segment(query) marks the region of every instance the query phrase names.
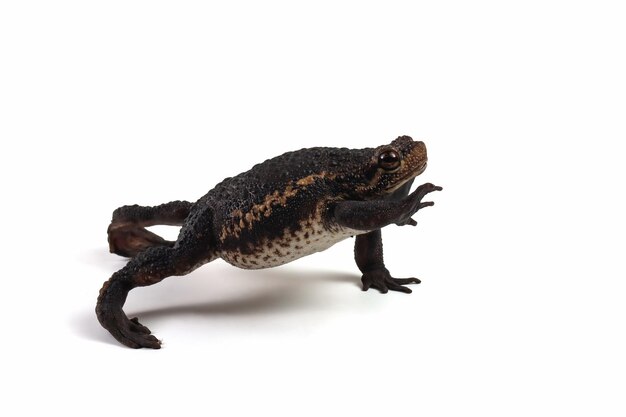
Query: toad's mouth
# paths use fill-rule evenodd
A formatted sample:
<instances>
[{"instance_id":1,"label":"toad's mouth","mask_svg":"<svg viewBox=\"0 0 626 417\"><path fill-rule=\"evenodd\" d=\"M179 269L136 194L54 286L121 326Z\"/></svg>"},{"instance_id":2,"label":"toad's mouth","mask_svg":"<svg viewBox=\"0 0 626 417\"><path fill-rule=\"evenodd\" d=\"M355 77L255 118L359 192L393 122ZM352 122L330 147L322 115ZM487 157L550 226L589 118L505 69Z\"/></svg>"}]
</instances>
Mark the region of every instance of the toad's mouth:
<instances>
[{"instance_id":1,"label":"toad's mouth","mask_svg":"<svg viewBox=\"0 0 626 417\"><path fill-rule=\"evenodd\" d=\"M427 160L424 160L424 161L415 171L410 177L415 177L422 174L425 170L427 166Z\"/></svg>"}]
</instances>

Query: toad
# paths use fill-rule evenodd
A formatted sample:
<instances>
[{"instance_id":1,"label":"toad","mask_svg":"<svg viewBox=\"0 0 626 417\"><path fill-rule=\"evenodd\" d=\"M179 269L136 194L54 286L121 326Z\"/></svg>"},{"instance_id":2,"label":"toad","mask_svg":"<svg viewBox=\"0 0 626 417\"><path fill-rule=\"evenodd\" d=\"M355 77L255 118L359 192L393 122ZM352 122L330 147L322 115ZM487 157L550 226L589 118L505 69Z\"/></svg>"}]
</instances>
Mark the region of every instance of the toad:
<instances>
[{"instance_id":1,"label":"toad","mask_svg":"<svg viewBox=\"0 0 626 417\"><path fill-rule=\"evenodd\" d=\"M427 168L427 154L425 144L402 135L389 144L373 148L355 149L320 147L289 152L256 165L248 171L222 181L196 202L177 201L150 207L134 205L120 207L114 211L108 231L110 252L130 258L129 262L106 281L99 294L96 310L98 320L120 343L133 348L161 348L161 343L137 318L129 319L122 309L129 291L136 287L153 285L168 277L186 275L202 265L219 258L239 268L256 269L275 267L328 248L340 241L355 236L355 261L362 275L363 290L374 288L385 294L388 290L411 293L406 285L421 283L418 278L393 278L383 262L381 229L388 225L417 225L412 217L417 211L435 203L422 201L426 194L443 189L430 183L423 184L410 194L411 183ZM169 241L146 229L155 225L170 225L181 226L177 241Z\"/></svg>"}]
</instances>

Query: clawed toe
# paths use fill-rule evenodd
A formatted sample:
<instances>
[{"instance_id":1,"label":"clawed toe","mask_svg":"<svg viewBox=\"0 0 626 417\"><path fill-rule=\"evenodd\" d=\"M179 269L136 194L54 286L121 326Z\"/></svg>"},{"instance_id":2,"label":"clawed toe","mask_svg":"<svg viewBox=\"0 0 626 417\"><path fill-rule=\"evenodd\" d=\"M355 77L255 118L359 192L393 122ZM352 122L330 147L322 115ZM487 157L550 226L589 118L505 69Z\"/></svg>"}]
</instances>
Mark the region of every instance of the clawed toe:
<instances>
[{"instance_id":1,"label":"clawed toe","mask_svg":"<svg viewBox=\"0 0 626 417\"><path fill-rule=\"evenodd\" d=\"M389 290L401 292L409 294L413 291L409 288L399 284L392 280L393 281L387 282L386 281L386 285ZM387 292L386 290L385 293Z\"/></svg>"},{"instance_id":2,"label":"clawed toe","mask_svg":"<svg viewBox=\"0 0 626 417\"><path fill-rule=\"evenodd\" d=\"M129 347L136 349L146 347L144 348L161 349L161 341L154 336L147 327L140 324L137 318L129 320L124 316L122 319L119 315L115 318L111 317L99 317L102 325L121 343Z\"/></svg>"},{"instance_id":3,"label":"clawed toe","mask_svg":"<svg viewBox=\"0 0 626 417\"><path fill-rule=\"evenodd\" d=\"M370 288L377 288L382 294L386 293L390 290L406 293L411 293L412 291L410 288L403 286L409 284L418 284L422 281L416 278L393 278L387 269L383 268L364 273L362 277L363 289L365 292Z\"/></svg>"},{"instance_id":4,"label":"clawed toe","mask_svg":"<svg viewBox=\"0 0 626 417\"><path fill-rule=\"evenodd\" d=\"M136 317L130 320L130 328L135 331L141 333L148 334L152 333L151 332L147 327L140 324L137 317Z\"/></svg>"},{"instance_id":5,"label":"clawed toe","mask_svg":"<svg viewBox=\"0 0 626 417\"><path fill-rule=\"evenodd\" d=\"M122 332L120 336L121 337L117 337L114 332L110 332L115 336L118 341L127 346L135 349L144 348L161 349L161 342L154 336L150 334L139 333L135 332L130 333Z\"/></svg>"},{"instance_id":6,"label":"clawed toe","mask_svg":"<svg viewBox=\"0 0 626 417\"><path fill-rule=\"evenodd\" d=\"M392 280L396 283L401 285L412 284L418 284L422 282L417 278L411 277L413 278L392 278Z\"/></svg>"},{"instance_id":7,"label":"clawed toe","mask_svg":"<svg viewBox=\"0 0 626 417\"><path fill-rule=\"evenodd\" d=\"M407 225L415 226L417 222L411 218L416 212L424 208L433 206L435 202L429 201L422 202L421 200L428 194L435 191L441 191L442 187L434 185L430 183L426 183L417 188L414 192L407 196L402 200L404 205L404 210L395 222L395 224L400 226Z\"/></svg>"},{"instance_id":8,"label":"clawed toe","mask_svg":"<svg viewBox=\"0 0 626 417\"><path fill-rule=\"evenodd\" d=\"M122 343L132 348L141 348L143 347L156 349L160 349L162 343L153 335L152 335L149 329L138 322L137 318L128 321L126 326L122 326L115 331L120 337L115 337Z\"/></svg>"}]
</instances>

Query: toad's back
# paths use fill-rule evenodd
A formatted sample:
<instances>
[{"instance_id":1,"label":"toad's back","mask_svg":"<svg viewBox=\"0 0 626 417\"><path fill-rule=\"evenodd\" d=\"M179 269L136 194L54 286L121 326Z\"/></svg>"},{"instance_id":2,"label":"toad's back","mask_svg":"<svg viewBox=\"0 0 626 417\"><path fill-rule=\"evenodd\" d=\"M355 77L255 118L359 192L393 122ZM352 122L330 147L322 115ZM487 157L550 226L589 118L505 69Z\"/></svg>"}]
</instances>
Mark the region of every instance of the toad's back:
<instances>
[{"instance_id":1,"label":"toad's back","mask_svg":"<svg viewBox=\"0 0 626 417\"><path fill-rule=\"evenodd\" d=\"M205 197L212 205L225 209L216 211L230 212L238 209L243 210L265 200L267 196L282 191L290 185L294 187L307 186L312 180L323 179L329 180L339 174L344 174L361 170L364 157L371 152L371 148L359 149L318 147L293 151L265 161L254 166L249 170L234 177L225 179L214 187Z\"/></svg>"}]
</instances>

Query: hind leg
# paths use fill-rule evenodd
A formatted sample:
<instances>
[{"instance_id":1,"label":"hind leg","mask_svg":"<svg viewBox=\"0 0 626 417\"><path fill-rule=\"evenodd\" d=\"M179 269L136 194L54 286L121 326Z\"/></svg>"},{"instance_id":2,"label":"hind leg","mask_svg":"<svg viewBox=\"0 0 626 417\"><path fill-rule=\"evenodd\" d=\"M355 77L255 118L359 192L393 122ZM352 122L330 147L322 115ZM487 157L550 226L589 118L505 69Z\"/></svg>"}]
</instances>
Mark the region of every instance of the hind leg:
<instances>
[{"instance_id":1,"label":"hind leg","mask_svg":"<svg viewBox=\"0 0 626 417\"><path fill-rule=\"evenodd\" d=\"M144 207L136 205L120 207L114 211L111 223L107 229L110 252L127 257L132 257L151 247L172 247L174 242L168 241L144 228L155 225L169 225L180 226L188 215L193 204L185 201L175 201L152 207Z\"/></svg>"},{"instance_id":2,"label":"hind leg","mask_svg":"<svg viewBox=\"0 0 626 417\"><path fill-rule=\"evenodd\" d=\"M153 285L170 276L179 276L188 274L199 266L214 259L215 239L205 231L211 230L212 213L208 210L194 212L183 227L176 243L173 247L158 246L149 248L132 258L125 267L113 274L111 278L105 283L100 291L96 308L96 314L101 325L111 333L118 341L127 346L134 348L148 347L156 349L160 348L160 341L150 333L148 328L140 324L137 318L129 319L123 311L123 306L130 290L137 287Z\"/></svg>"}]
</instances>

